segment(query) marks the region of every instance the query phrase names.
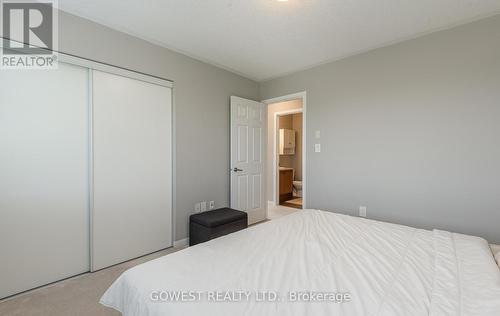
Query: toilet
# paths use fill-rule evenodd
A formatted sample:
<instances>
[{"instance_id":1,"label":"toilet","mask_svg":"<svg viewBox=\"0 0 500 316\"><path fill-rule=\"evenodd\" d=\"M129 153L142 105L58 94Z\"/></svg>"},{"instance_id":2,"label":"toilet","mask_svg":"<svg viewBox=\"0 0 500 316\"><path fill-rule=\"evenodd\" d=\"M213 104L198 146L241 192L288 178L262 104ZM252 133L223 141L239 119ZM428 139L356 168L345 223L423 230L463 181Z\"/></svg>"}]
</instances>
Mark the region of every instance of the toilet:
<instances>
[{"instance_id":1,"label":"toilet","mask_svg":"<svg viewBox=\"0 0 500 316\"><path fill-rule=\"evenodd\" d=\"M302 181L293 181L293 195L296 197L302 197Z\"/></svg>"}]
</instances>

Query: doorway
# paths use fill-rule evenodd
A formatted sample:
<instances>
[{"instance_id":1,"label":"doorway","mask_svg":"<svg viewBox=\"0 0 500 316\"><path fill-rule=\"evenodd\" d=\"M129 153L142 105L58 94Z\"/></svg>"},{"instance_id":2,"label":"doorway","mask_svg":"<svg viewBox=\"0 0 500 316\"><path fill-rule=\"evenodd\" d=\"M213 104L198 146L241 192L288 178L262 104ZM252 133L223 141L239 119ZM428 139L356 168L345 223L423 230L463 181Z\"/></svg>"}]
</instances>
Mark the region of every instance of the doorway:
<instances>
[{"instance_id":1,"label":"doorway","mask_svg":"<svg viewBox=\"0 0 500 316\"><path fill-rule=\"evenodd\" d=\"M268 115L268 135L267 178L268 218L271 219L292 213L298 210L306 207L305 184L306 169L305 158L305 105L306 92L299 93L263 101L267 105Z\"/></svg>"},{"instance_id":2,"label":"doorway","mask_svg":"<svg viewBox=\"0 0 500 316\"><path fill-rule=\"evenodd\" d=\"M276 145L276 165L277 173L275 177L277 196L276 195L277 204L298 209L302 209L302 155L302 124L303 118L302 109L298 109L285 112L276 112L276 131L277 136Z\"/></svg>"}]
</instances>

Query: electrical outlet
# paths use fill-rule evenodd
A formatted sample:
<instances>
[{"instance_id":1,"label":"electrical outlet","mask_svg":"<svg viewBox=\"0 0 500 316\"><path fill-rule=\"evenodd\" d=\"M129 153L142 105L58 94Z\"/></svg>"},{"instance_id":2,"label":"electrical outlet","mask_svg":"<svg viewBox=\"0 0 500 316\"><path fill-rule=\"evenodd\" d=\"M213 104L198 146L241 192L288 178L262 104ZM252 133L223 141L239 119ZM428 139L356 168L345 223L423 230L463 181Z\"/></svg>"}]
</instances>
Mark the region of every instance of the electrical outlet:
<instances>
[{"instance_id":1,"label":"electrical outlet","mask_svg":"<svg viewBox=\"0 0 500 316\"><path fill-rule=\"evenodd\" d=\"M367 207L365 206L360 206L359 209L359 216L362 217L367 217Z\"/></svg>"},{"instance_id":2,"label":"electrical outlet","mask_svg":"<svg viewBox=\"0 0 500 316\"><path fill-rule=\"evenodd\" d=\"M199 213L201 208L201 204L200 203L196 203L195 206L195 213Z\"/></svg>"},{"instance_id":3,"label":"electrical outlet","mask_svg":"<svg viewBox=\"0 0 500 316\"><path fill-rule=\"evenodd\" d=\"M207 203L208 202L204 201L200 203L201 205L201 212L205 212L207 209Z\"/></svg>"},{"instance_id":4,"label":"electrical outlet","mask_svg":"<svg viewBox=\"0 0 500 316\"><path fill-rule=\"evenodd\" d=\"M315 137L316 139L320 139L321 135L321 134L320 130L316 130L315 133Z\"/></svg>"},{"instance_id":5,"label":"electrical outlet","mask_svg":"<svg viewBox=\"0 0 500 316\"><path fill-rule=\"evenodd\" d=\"M209 209L212 210L215 208L215 201L210 201L209 204Z\"/></svg>"}]
</instances>

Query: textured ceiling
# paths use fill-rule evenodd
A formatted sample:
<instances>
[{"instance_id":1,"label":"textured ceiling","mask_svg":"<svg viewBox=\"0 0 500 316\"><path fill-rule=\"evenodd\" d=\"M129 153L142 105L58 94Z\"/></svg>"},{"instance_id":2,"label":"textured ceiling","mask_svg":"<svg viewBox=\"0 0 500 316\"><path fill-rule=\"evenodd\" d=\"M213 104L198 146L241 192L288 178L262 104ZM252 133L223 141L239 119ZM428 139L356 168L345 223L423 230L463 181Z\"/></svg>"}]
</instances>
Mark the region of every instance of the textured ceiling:
<instances>
[{"instance_id":1,"label":"textured ceiling","mask_svg":"<svg viewBox=\"0 0 500 316\"><path fill-rule=\"evenodd\" d=\"M63 10L108 26L237 73L258 81L269 79L358 53L491 15L500 12L500 0L290 0L283 2L271 0L75 0L59 0L59 6Z\"/></svg>"}]
</instances>

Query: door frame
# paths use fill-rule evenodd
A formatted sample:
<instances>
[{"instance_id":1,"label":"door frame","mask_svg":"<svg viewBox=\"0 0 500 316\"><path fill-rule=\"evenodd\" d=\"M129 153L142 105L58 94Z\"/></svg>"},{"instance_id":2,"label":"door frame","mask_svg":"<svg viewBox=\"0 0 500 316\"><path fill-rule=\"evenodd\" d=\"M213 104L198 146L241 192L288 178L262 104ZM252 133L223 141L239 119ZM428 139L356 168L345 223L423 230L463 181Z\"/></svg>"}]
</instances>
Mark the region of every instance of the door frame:
<instances>
[{"instance_id":1,"label":"door frame","mask_svg":"<svg viewBox=\"0 0 500 316\"><path fill-rule=\"evenodd\" d=\"M273 195L274 205L277 205L279 200L277 187L278 183L277 177L278 173L277 162L277 127L278 123L277 120L281 114L282 115L297 113L303 113L302 128L302 202L303 200L302 208L307 209L306 187L307 187L306 181L307 171L306 165L307 158L306 154L307 150L306 128L307 98L307 91L302 91L300 92L281 96L261 101L263 103L269 106L271 104L301 99L302 101L302 108L298 109L288 110L275 113L273 124L274 131L273 132L273 149L274 153L273 158ZM266 212L268 212L268 207L266 207Z\"/></svg>"}]
</instances>

